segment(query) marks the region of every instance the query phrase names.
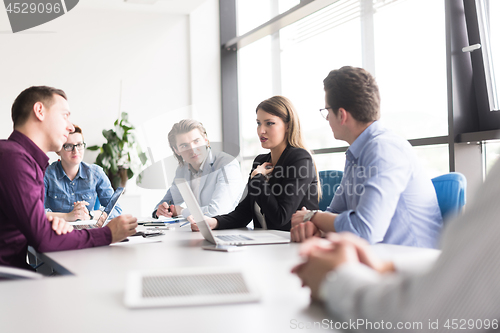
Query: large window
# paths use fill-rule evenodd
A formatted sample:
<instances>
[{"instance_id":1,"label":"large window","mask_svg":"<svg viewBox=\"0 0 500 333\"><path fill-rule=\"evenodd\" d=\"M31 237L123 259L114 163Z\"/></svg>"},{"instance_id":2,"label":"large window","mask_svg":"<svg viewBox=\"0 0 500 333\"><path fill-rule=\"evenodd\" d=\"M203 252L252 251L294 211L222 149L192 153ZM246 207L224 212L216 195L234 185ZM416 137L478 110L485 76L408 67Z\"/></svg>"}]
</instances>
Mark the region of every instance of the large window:
<instances>
[{"instance_id":1,"label":"large window","mask_svg":"<svg viewBox=\"0 0 500 333\"><path fill-rule=\"evenodd\" d=\"M307 146L313 150L336 147L345 147L348 143L335 140L327 122L320 115L318 109L324 107L323 80L330 70L347 65L364 67L374 74L379 84L382 101L382 123L407 139L430 138L448 135L448 120L446 66L446 48L444 2L433 0L339 0L238 50L238 68L241 153L246 161L250 161L258 154L264 152L256 135L255 118L255 108L261 101L274 95L280 94L290 98L298 110ZM447 172L449 166L447 145L418 148L417 153L431 176ZM344 169L345 153L326 153L314 156L319 169ZM239 31L248 31L264 23L264 18L253 17L253 27L249 20L237 15ZM274 0L260 0L261 6L268 6ZM239 13L245 1L239 0L237 4ZM268 10L266 18L274 17Z\"/></svg>"},{"instance_id":2,"label":"large window","mask_svg":"<svg viewBox=\"0 0 500 333\"><path fill-rule=\"evenodd\" d=\"M490 57L490 66L492 90L492 101L490 101L490 110L500 111L500 21L497 19L500 15L500 1L496 0L488 0L486 7L486 11L485 15L487 19L486 25L489 29Z\"/></svg>"},{"instance_id":3,"label":"large window","mask_svg":"<svg viewBox=\"0 0 500 333\"><path fill-rule=\"evenodd\" d=\"M238 35L242 35L246 33L276 16L285 12L291 8L299 4L301 0L236 0L237 8L237 27Z\"/></svg>"},{"instance_id":4,"label":"large window","mask_svg":"<svg viewBox=\"0 0 500 333\"><path fill-rule=\"evenodd\" d=\"M491 116L489 111L500 111L500 104L498 87L500 78L495 66L500 58L499 51L500 26L497 18L500 13L500 5L498 0L472 0L470 1L464 1L464 6L466 19L466 23L469 45L463 49L471 53L472 65L473 69L475 94L478 101L477 105L479 117L487 117L489 122L493 121L498 122L498 115ZM490 129L488 125L481 124L479 129L483 131Z\"/></svg>"},{"instance_id":5,"label":"large window","mask_svg":"<svg viewBox=\"0 0 500 333\"><path fill-rule=\"evenodd\" d=\"M274 92L289 97L297 108L307 145L313 149L346 146L346 143L334 139L327 121L321 116L318 110L324 107L323 79L328 75L329 71L344 65L362 66L361 53L361 39L359 9L358 1L340 1L280 30L281 91Z\"/></svg>"},{"instance_id":6,"label":"large window","mask_svg":"<svg viewBox=\"0 0 500 333\"><path fill-rule=\"evenodd\" d=\"M390 5L378 9L374 16L375 56L375 73L380 90L382 103L382 122L388 127L407 139L440 136L448 135L447 85L446 80L446 50L444 1L432 0L408 0L396 2Z\"/></svg>"},{"instance_id":7,"label":"large window","mask_svg":"<svg viewBox=\"0 0 500 333\"><path fill-rule=\"evenodd\" d=\"M261 151L260 142L257 137L256 126L256 108L259 103L273 95L272 82L271 49L271 35L243 48L238 52L239 60L238 73L239 79L239 90L238 94L239 98L240 134L241 140L240 144L242 148L241 152L243 156L255 156Z\"/></svg>"},{"instance_id":8,"label":"large window","mask_svg":"<svg viewBox=\"0 0 500 333\"><path fill-rule=\"evenodd\" d=\"M500 140L493 140L486 143L485 143L484 147L485 151L486 173L488 173L492 168L499 160L500 154Z\"/></svg>"}]
</instances>

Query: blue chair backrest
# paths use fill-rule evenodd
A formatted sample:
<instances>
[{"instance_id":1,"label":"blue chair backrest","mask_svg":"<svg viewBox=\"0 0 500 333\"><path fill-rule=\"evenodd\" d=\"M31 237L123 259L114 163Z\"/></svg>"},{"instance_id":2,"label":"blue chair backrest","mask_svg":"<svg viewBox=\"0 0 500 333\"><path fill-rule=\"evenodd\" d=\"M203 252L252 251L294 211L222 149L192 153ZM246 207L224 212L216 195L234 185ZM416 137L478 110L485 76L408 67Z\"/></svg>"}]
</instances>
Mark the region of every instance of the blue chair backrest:
<instances>
[{"instance_id":1,"label":"blue chair backrest","mask_svg":"<svg viewBox=\"0 0 500 333\"><path fill-rule=\"evenodd\" d=\"M101 206L100 203L98 196L96 196L96 199L95 204L93 210L99 210Z\"/></svg>"},{"instance_id":2,"label":"blue chair backrest","mask_svg":"<svg viewBox=\"0 0 500 333\"><path fill-rule=\"evenodd\" d=\"M320 171L319 174L320 181L322 192L322 197L319 203L319 210L325 211L332 201L336 191L340 184L343 176L343 171L331 170L326 170L324 171Z\"/></svg>"},{"instance_id":3,"label":"blue chair backrest","mask_svg":"<svg viewBox=\"0 0 500 333\"><path fill-rule=\"evenodd\" d=\"M466 202L466 190L467 182L465 176L456 172L451 172L451 173L433 178L432 181L436 191L438 203L442 214L443 220L459 213Z\"/></svg>"}]
</instances>

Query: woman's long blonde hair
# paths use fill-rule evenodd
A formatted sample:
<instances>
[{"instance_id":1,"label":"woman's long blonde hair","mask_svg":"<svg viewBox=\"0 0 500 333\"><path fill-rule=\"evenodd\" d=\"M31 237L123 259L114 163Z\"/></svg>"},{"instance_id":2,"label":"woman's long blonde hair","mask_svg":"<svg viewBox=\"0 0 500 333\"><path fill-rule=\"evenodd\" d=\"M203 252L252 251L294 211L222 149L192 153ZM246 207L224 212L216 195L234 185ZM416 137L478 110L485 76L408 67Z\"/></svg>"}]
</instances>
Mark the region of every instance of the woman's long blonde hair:
<instances>
[{"instance_id":1,"label":"woman's long blonde hair","mask_svg":"<svg viewBox=\"0 0 500 333\"><path fill-rule=\"evenodd\" d=\"M274 96L261 102L256 108L256 112L260 109L272 115L279 117L286 124L288 128L286 135L287 144L293 147L301 148L307 150L311 155L316 173L318 193L318 201L321 197L321 186L319 178L319 174L313 157L309 150L305 146L302 136L302 132L300 127L300 123L298 115L291 101L287 98L283 96Z\"/></svg>"}]
</instances>

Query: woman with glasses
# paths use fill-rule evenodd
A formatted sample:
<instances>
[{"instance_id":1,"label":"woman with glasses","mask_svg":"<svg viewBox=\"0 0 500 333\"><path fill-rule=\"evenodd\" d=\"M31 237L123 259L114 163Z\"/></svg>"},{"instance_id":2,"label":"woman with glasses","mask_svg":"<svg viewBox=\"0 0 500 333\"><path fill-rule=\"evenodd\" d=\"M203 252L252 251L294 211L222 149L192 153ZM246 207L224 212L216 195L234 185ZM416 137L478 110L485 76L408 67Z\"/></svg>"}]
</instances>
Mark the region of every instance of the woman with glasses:
<instances>
[{"instance_id":1,"label":"woman with glasses","mask_svg":"<svg viewBox=\"0 0 500 333\"><path fill-rule=\"evenodd\" d=\"M61 217L68 221L85 220L93 219L94 215L99 218L100 214L93 214L92 211L98 198L100 203L105 206L107 205L114 192L108 177L100 166L83 162L84 150L86 146L81 128L75 125L75 131L70 134L62 149L57 153L61 159L53 163L47 168L44 179L45 187L45 207L47 215L51 215ZM118 203L110 215L111 218L120 215L122 210Z\"/></svg>"},{"instance_id":2,"label":"woman with glasses","mask_svg":"<svg viewBox=\"0 0 500 333\"><path fill-rule=\"evenodd\" d=\"M317 171L311 155L305 148L302 138L299 119L294 107L288 98L280 96L275 96L260 103L256 109L257 134L262 147L270 153L259 155L255 158L243 199L234 210L230 213L213 217L204 217L212 229L218 229L239 228L247 226L253 219L254 228L259 228L290 231L292 213L303 208L317 211L319 195ZM198 227L191 218L191 226L193 231L197 231Z\"/></svg>"}]
</instances>

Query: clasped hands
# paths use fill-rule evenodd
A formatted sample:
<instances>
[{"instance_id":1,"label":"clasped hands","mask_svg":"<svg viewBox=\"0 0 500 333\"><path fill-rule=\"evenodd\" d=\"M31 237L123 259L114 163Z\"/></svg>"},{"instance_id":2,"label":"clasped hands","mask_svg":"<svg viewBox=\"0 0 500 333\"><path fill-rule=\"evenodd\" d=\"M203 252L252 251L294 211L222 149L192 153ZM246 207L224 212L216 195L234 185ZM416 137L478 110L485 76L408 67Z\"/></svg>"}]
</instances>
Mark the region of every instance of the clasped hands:
<instances>
[{"instance_id":1,"label":"clasped hands","mask_svg":"<svg viewBox=\"0 0 500 333\"><path fill-rule=\"evenodd\" d=\"M90 204L85 201L78 201L74 202L74 206L72 211L63 215L64 217L55 216L47 213L47 218L52 225L52 229L59 235L69 233L75 228L66 221L90 220L90 216L89 211L86 206ZM98 225L101 226L107 218L107 214L104 212L99 216Z\"/></svg>"},{"instance_id":2,"label":"clasped hands","mask_svg":"<svg viewBox=\"0 0 500 333\"><path fill-rule=\"evenodd\" d=\"M73 203L74 205L73 209L71 212L67 213L67 221L85 220L89 220L90 218L89 211L86 206L90 205L89 204L88 202L84 201L78 201Z\"/></svg>"},{"instance_id":3,"label":"clasped hands","mask_svg":"<svg viewBox=\"0 0 500 333\"><path fill-rule=\"evenodd\" d=\"M304 258L304 262L294 267L291 272L298 275L302 282L302 286L308 286L311 291L311 297L316 300L319 300L319 290L322 282L330 271L335 270L344 264L353 263L361 263L371 268L380 273L395 272L394 264L390 261L385 261L378 258L372 251L367 241L350 233L346 232L344 233L331 233L327 234L326 239L314 237L308 240L301 246L299 254Z\"/></svg>"},{"instance_id":4,"label":"clasped hands","mask_svg":"<svg viewBox=\"0 0 500 333\"><path fill-rule=\"evenodd\" d=\"M56 232L57 235L66 234L72 232L74 229L72 225L67 222L67 221L85 220L89 220L90 218L89 212L86 206L90 204L85 201L74 202L74 207L72 211L65 214L65 218L57 216L50 214L46 214L48 221L51 222L52 229Z\"/></svg>"}]
</instances>

